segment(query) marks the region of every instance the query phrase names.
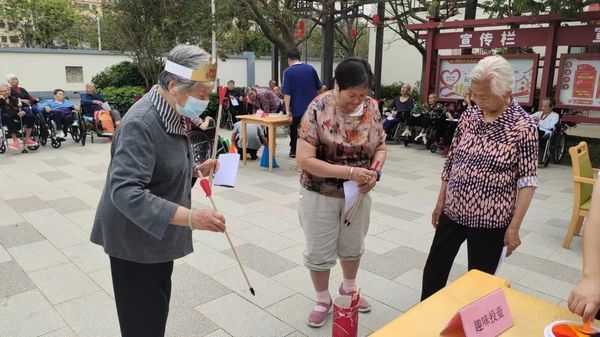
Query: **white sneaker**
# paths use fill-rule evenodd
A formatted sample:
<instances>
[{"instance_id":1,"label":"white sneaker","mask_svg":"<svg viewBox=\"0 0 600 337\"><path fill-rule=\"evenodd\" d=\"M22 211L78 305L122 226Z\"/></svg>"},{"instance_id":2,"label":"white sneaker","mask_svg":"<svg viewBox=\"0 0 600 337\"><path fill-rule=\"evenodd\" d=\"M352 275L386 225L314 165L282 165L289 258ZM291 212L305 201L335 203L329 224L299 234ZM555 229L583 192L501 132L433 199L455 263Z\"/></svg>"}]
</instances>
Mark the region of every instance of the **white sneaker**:
<instances>
[{"instance_id":1,"label":"white sneaker","mask_svg":"<svg viewBox=\"0 0 600 337\"><path fill-rule=\"evenodd\" d=\"M56 133L56 138L65 138L65 135L63 131L61 130Z\"/></svg>"},{"instance_id":2,"label":"white sneaker","mask_svg":"<svg viewBox=\"0 0 600 337\"><path fill-rule=\"evenodd\" d=\"M427 145L427 136L426 138L424 134L422 138L423 140L423 144L426 145Z\"/></svg>"},{"instance_id":3,"label":"white sneaker","mask_svg":"<svg viewBox=\"0 0 600 337\"><path fill-rule=\"evenodd\" d=\"M416 143L419 139L424 137L424 134L420 134L414 139L415 141Z\"/></svg>"},{"instance_id":4,"label":"white sneaker","mask_svg":"<svg viewBox=\"0 0 600 337\"><path fill-rule=\"evenodd\" d=\"M410 137L411 135L411 133L409 129L406 129L401 135L401 137Z\"/></svg>"}]
</instances>

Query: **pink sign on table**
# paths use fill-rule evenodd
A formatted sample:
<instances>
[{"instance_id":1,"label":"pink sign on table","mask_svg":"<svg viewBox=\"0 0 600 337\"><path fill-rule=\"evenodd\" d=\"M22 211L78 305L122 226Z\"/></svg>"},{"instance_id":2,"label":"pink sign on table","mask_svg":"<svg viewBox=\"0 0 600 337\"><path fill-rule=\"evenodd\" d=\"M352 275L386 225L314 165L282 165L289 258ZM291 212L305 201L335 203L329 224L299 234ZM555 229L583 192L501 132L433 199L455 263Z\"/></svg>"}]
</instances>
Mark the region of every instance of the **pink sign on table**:
<instances>
[{"instance_id":1,"label":"pink sign on table","mask_svg":"<svg viewBox=\"0 0 600 337\"><path fill-rule=\"evenodd\" d=\"M461 309L456 313L440 334L443 334L461 325L466 337L494 337L499 335L503 332L512 327L514 323L507 304L506 298L502 289L498 289Z\"/></svg>"}]
</instances>

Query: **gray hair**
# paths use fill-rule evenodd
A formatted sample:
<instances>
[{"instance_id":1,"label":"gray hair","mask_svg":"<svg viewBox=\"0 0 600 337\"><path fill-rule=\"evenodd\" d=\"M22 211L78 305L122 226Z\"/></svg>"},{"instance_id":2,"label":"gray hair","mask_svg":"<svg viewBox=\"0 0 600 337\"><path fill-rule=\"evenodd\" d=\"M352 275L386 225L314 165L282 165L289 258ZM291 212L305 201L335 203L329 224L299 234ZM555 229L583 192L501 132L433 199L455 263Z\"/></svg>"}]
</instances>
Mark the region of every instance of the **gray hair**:
<instances>
[{"instance_id":1,"label":"gray hair","mask_svg":"<svg viewBox=\"0 0 600 337\"><path fill-rule=\"evenodd\" d=\"M490 56L481 59L473 69L470 74L471 82L489 82L491 90L493 95L501 97L511 93L514 83L514 70L510 63L504 58L498 55Z\"/></svg>"},{"instance_id":2,"label":"gray hair","mask_svg":"<svg viewBox=\"0 0 600 337\"><path fill-rule=\"evenodd\" d=\"M0 88L5 88L10 91L10 86L8 84L4 83L0 83Z\"/></svg>"},{"instance_id":3,"label":"gray hair","mask_svg":"<svg viewBox=\"0 0 600 337\"><path fill-rule=\"evenodd\" d=\"M9 81L12 79L18 79L17 75L13 73L10 73L6 75L6 80Z\"/></svg>"},{"instance_id":4,"label":"gray hair","mask_svg":"<svg viewBox=\"0 0 600 337\"><path fill-rule=\"evenodd\" d=\"M248 86L245 89L245 94L247 95L251 92L253 92L257 93L257 89L256 87Z\"/></svg>"},{"instance_id":5,"label":"gray hair","mask_svg":"<svg viewBox=\"0 0 600 337\"><path fill-rule=\"evenodd\" d=\"M171 61L185 67L192 69L197 69L201 63L209 62L210 56L205 50L197 46L180 44L174 47L167 55L167 60ZM180 77L167 71L162 71L158 79L160 87L166 90L168 89L169 81L176 80L175 89L182 90L189 90L198 82Z\"/></svg>"},{"instance_id":6,"label":"gray hair","mask_svg":"<svg viewBox=\"0 0 600 337\"><path fill-rule=\"evenodd\" d=\"M88 83L86 83L85 86L88 87L88 86L93 87L95 88L95 84L90 82Z\"/></svg>"}]
</instances>

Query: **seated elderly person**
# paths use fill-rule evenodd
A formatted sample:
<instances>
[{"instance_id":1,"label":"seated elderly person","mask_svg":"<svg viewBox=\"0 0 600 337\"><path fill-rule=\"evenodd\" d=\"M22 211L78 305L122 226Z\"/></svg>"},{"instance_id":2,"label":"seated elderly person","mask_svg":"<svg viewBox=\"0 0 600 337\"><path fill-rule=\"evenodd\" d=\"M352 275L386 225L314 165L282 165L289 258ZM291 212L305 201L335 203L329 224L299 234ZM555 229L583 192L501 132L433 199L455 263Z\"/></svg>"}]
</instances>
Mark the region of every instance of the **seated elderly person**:
<instances>
[{"instance_id":1,"label":"seated elderly person","mask_svg":"<svg viewBox=\"0 0 600 337\"><path fill-rule=\"evenodd\" d=\"M253 87L246 87L246 93L247 101L252 105L255 112L259 109L267 113L272 113L274 114L279 113L282 104L282 100L278 98L272 90L268 89L261 89Z\"/></svg>"},{"instance_id":2,"label":"seated elderly person","mask_svg":"<svg viewBox=\"0 0 600 337\"><path fill-rule=\"evenodd\" d=\"M421 127L420 134L414 139L417 141L422 138L423 142L426 143L427 142L426 135L426 131L430 124L430 118L433 116L441 116L443 113L444 107L442 103L438 102L438 98L437 94L429 94L427 103L422 105L420 111L417 113L413 112L408 121L406 130L403 132L402 137L410 137L412 136L410 128L416 126Z\"/></svg>"},{"instance_id":3,"label":"seated elderly person","mask_svg":"<svg viewBox=\"0 0 600 337\"><path fill-rule=\"evenodd\" d=\"M8 83L10 87L10 92L11 96L20 99L23 110L27 112L31 112L35 113L36 111L35 106L40 100L34 97L24 88L19 86L19 82L18 77L14 74L8 74L6 78Z\"/></svg>"},{"instance_id":4,"label":"seated elderly person","mask_svg":"<svg viewBox=\"0 0 600 337\"><path fill-rule=\"evenodd\" d=\"M560 119L558 114L552 110L554 107L554 99L547 97L542 100L541 110L531 115L532 118L537 125L540 144L544 144L550 137Z\"/></svg>"},{"instance_id":5,"label":"seated elderly person","mask_svg":"<svg viewBox=\"0 0 600 337\"><path fill-rule=\"evenodd\" d=\"M56 136L59 141L64 141L70 125L72 125L74 121L74 117L73 113L76 109L72 102L65 99L65 95L63 89L55 89L53 92L54 98L42 102L39 106L40 111L50 114L51 120L55 123L57 132Z\"/></svg>"},{"instance_id":6,"label":"seated elderly person","mask_svg":"<svg viewBox=\"0 0 600 337\"><path fill-rule=\"evenodd\" d=\"M414 106L414 101L410 94L411 88L409 84L406 83L401 86L400 95L396 97L388 109L393 113L383 122L383 127L388 137L392 137L394 134L394 129L399 123L407 121Z\"/></svg>"},{"instance_id":7,"label":"seated elderly person","mask_svg":"<svg viewBox=\"0 0 600 337\"><path fill-rule=\"evenodd\" d=\"M95 84L88 83L86 86L86 92L80 96L81 100L81 111L85 117L94 117L95 112L103 109L102 105L107 102L105 98L100 94L96 92ZM111 110L109 111L115 126L119 125L121 121L121 116L118 110Z\"/></svg>"},{"instance_id":8,"label":"seated elderly person","mask_svg":"<svg viewBox=\"0 0 600 337\"><path fill-rule=\"evenodd\" d=\"M0 111L2 123L7 127L9 133L12 138L12 143L10 143L8 147L18 150L20 146L18 138L16 134L20 125L14 121L18 120L26 125L26 130L24 142L26 146L35 146L39 144L31 138L32 129L34 124L35 118L32 113L27 113L21 109L19 99L11 95L10 89L7 84L0 84ZM4 132L1 129L0 132Z\"/></svg>"}]
</instances>

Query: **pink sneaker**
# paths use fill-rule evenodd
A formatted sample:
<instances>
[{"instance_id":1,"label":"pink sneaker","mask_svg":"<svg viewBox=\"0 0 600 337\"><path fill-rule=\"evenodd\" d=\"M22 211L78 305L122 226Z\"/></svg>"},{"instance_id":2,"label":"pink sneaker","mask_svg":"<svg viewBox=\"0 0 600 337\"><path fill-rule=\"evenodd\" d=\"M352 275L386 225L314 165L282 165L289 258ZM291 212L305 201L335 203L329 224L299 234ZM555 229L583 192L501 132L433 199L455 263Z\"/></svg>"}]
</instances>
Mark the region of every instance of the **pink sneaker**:
<instances>
[{"instance_id":1,"label":"pink sneaker","mask_svg":"<svg viewBox=\"0 0 600 337\"><path fill-rule=\"evenodd\" d=\"M372 311L371 310L371 306L366 299L362 296L361 296L358 304L358 308L359 312L363 312L363 313ZM340 285L339 292L340 295L346 295L351 296L353 292L346 292L343 287L343 285Z\"/></svg>"},{"instance_id":2,"label":"pink sneaker","mask_svg":"<svg viewBox=\"0 0 600 337\"><path fill-rule=\"evenodd\" d=\"M26 147L27 146L37 146L38 144L37 142L31 139L28 139L24 141Z\"/></svg>"},{"instance_id":3,"label":"pink sneaker","mask_svg":"<svg viewBox=\"0 0 600 337\"><path fill-rule=\"evenodd\" d=\"M20 149L20 145L19 141L14 141L10 143L9 146L12 149L18 150Z\"/></svg>"},{"instance_id":4,"label":"pink sneaker","mask_svg":"<svg viewBox=\"0 0 600 337\"><path fill-rule=\"evenodd\" d=\"M328 304L321 302L316 302L316 304L309 315L307 323L310 327L322 327L326 322L328 314L332 312L333 305L330 297L330 303Z\"/></svg>"}]
</instances>

